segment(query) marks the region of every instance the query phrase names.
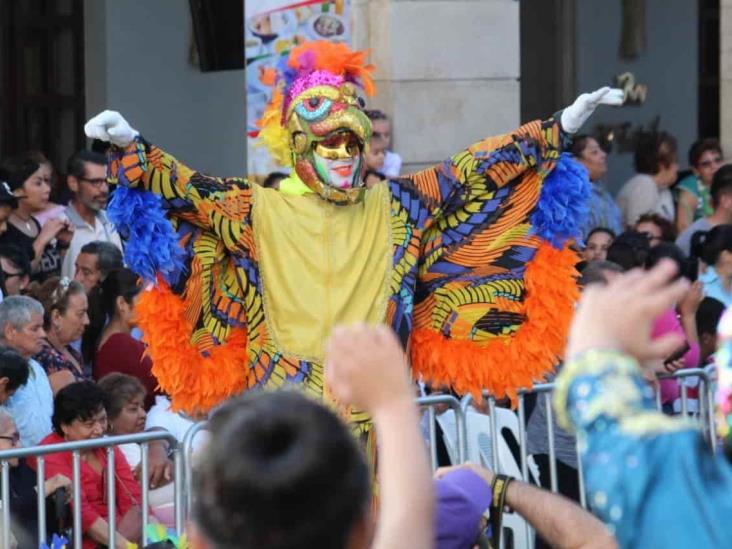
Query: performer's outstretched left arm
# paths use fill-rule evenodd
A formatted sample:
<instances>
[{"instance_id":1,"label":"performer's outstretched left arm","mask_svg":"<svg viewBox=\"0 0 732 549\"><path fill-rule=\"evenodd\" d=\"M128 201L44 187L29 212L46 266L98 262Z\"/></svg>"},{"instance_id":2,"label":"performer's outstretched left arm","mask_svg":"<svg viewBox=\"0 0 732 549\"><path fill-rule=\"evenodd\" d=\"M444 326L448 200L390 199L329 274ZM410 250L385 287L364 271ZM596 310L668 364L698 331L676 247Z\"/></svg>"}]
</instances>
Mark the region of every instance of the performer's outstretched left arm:
<instances>
[{"instance_id":1,"label":"performer's outstretched left arm","mask_svg":"<svg viewBox=\"0 0 732 549\"><path fill-rule=\"evenodd\" d=\"M202 174L181 163L171 155L142 138L118 112L104 111L87 122L84 129L89 137L111 142L115 147L110 154L109 177L115 183L152 192L163 199L162 204L168 214L217 233L228 249L237 244L240 230L237 226L248 216L251 200L251 190L248 182L240 178L218 178Z\"/></svg>"}]
</instances>

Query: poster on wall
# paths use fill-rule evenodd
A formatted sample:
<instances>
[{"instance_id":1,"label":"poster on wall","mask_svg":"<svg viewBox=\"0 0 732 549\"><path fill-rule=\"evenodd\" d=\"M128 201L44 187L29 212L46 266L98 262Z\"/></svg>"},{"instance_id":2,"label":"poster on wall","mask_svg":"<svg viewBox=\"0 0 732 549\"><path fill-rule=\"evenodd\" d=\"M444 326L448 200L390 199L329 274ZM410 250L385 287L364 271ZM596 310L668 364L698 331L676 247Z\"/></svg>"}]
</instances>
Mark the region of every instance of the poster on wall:
<instances>
[{"instance_id":1,"label":"poster on wall","mask_svg":"<svg viewBox=\"0 0 732 549\"><path fill-rule=\"evenodd\" d=\"M282 60L288 56L291 49L305 41L322 40L351 43L351 27L350 0L246 0L245 9L246 102L247 106L247 152L248 176L255 180L260 180L273 171L287 171L274 163L264 148L256 146L258 130L256 125L272 95L273 88L264 83L262 78L267 68L276 68Z\"/></svg>"}]
</instances>

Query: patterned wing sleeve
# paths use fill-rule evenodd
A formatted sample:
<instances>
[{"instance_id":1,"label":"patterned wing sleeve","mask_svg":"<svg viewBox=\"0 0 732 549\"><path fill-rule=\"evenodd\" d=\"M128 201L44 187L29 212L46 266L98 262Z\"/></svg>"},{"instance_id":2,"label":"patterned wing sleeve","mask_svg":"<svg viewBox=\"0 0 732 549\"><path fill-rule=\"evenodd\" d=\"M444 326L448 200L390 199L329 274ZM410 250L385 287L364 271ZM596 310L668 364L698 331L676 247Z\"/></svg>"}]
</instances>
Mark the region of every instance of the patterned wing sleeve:
<instances>
[{"instance_id":1,"label":"patterned wing sleeve","mask_svg":"<svg viewBox=\"0 0 732 549\"><path fill-rule=\"evenodd\" d=\"M579 198L568 186L552 198L550 212L537 206L545 199L545 182L557 164L566 137L555 117L545 121L532 122L509 134L483 140L437 167L417 175L412 180L416 191L423 196L431 212L421 240L411 353L413 366L417 374L433 384L449 386L460 394L471 392L477 397L484 388L499 397L515 397L517 389L529 386L553 369L562 350L576 292L574 280L575 253L546 239L535 221L538 213L551 220L572 218L571 204L563 204L564 197ZM547 231L552 235L558 226Z\"/></svg>"},{"instance_id":2,"label":"patterned wing sleeve","mask_svg":"<svg viewBox=\"0 0 732 549\"><path fill-rule=\"evenodd\" d=\"M202 174L191 169L161 149L139 137L125 149L113 149L110 154L109 177L111 183L149 191L161 198L161 205L169 216L182 220L217 234L229 250L241 245L242 221L248 218L251 202L251 188L246 180L238 178L218 178Z\"/></svg>"}]
</instances>

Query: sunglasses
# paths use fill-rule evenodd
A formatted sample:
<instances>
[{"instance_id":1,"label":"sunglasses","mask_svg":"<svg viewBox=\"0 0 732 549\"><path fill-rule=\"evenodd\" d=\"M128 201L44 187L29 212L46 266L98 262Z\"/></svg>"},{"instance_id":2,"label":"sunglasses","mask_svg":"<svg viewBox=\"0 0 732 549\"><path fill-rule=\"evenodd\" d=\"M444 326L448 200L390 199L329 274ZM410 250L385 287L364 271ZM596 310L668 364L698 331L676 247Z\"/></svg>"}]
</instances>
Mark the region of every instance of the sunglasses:
<instances>
[{"instance_id":1,"label":"sunglasses","mask_svg":"<svg viewBox=\"0 0 732 549\"><path fill-rule=\"evenodd\" d=\"M13 435L9 436L0 436L0 439L11 441L14 444L18 444L20 441L20 436L18 432L15 432Z\"/></svg>"}]
</instances>

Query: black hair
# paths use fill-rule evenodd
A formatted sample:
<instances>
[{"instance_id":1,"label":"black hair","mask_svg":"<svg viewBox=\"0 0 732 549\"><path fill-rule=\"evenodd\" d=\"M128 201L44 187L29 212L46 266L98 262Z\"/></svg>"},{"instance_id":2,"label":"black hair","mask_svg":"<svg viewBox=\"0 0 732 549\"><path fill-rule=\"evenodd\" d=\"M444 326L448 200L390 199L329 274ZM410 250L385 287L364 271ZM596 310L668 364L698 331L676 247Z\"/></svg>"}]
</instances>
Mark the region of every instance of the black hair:
<instances>
[{"instance_id":1,"label":"black hair","mask_svg":"<svg viewBox=\"0 0 732 549\"><path fill-rule=\"evenodd\" d=\"M696 167L700 161L701 157L705 152L710 151L716 152L722 155L722 149L719 140L715 138L705 138L695 141L692 145L689 150L688 156L689 166Z\"/></svg>"},{"instance_id":2,"label":"black hair","mask_svg":"<svg viewBox=\"0 0 732 549\"><path fill-rule=\"evenodd\" d=\"M570 153L576 158L581 158L584 151L587 146L589 139L595 139L591 136L586 134L578 134L573 136L570 148Z\"/></svg>"},{"instance_id":3,"label":"black hair","mask_svg":"<svg viewBox=\"0 0 732 549\"><path fill-rule=\"evenodd\" d=\"M4 244L0 246L0 256L6 259L25 275L31 276L31 262L25 250L14 244Z\"/></svg>"},{"instance_id":4,"label":"black hair","mask_svg":"<svg viewBox=\"0 0 732 549\"><path fill-rule=\"evenodd\" d=\"M91 381L82 381L69 384L56 394L52 419L54 431L63 436L62 425L68 425L75 420L86 421L91 419L102 410L106 409L107 401L106 393L95 383Z\"/></svg>"},{"instance_id":5,"label":"black hair","mask_svg":"<svg viewBox=\"0 0 732 549\"><path fill-rule=\"evenodd\" d=\"M724 251L728 251L732 252L732 225L718 225L707 231L698 231L693 234L691 240L691 253L692 257L699 258L707 265L712 266L717 262L720 254Z\"/></svg>"},{"instance_id":6,"label":"black hair","mask_svg":"<svg viewBox=\"0 0 732 549\"><path fill-rule=\"evenodd\" d=\"M677 270L676 278L683 277L692 280L696 280L696 266L695 262L690 262L688 258L679 247L674 244L664 242L650 249L644 265L645 269L649 270L656 266L661 260L666 259L671 260L676 264Z\"/></svg>"},{"instance_id":7,"label":"black hair","mask_svg":"<svg viewBox=\"0 0 732 549\"><path fill-rule=\"evenodd\" d=\"M26 384L30 373L29 365L27 360L14 350L7 347L0 347L0 378L7 377L9 381L5 389L13 391Z\"/></svg>"},{"instance_id":8,"label":"black hair","mask_svg":"<svg viewBox=\"0 0 732 549\"><path fill-rule=\"evenodd\" d=\"M386 113L378 109L369 109L364 111L364 113L372 122L378 120L388 120L389 118Z\"/></svg>"},{"instance_id":9,"label":"black hair","mask_svg":"<svg viewBox=\"0 0 732 549\"><path fill-rule=\"evenodd\" d=\"M96 348L105 325L115 315L117 298L122 297L126 303L131 305L135 296L142 290L139 276L129 269L125 268L113 269L101 283L96 285L89 293L89 306L88 311L90 322L82 338L82 354L85 362L89 363L93 362Z\"/></svg>"},{"instance_id":10,"label":"black hair","mask_svg":"<svg viewBox=\"0 0 732 549\"><path fill-rule=\"evenodd\" d=\"M288 178L287 174L280 172L275 171L268 174L262 183L262 186L266 188L272 188L282 180Z\"/></svg>"},{"instance_id":11,"label":"black hair","mask_svg":"<svg viewBox=\"0 0 732 549\"><path fill-rule=\"evenodd\" d=\"M732 165L728 164L720 167L714 174L710 190L712 205L716 208L719 204L720 199L723 194L732 194Z\"/></svg>"},{"instance_id":12,"label":"black hair","mask_svg":"<svg viewBox=\"0 0 732 549\"><path fill-rule=\"evenodd\" d=\"M98 152L85 150L81 150L72 154L67 161L67 174L79 178L83 178L86 174L86 163L90 163L102 166L107 166L107 159L105 155Z\"/></svg>"},{"instance_id":13,"label":"black hair","mask_svg":"<svg viewBox=\"0 0 732 549\"><path fill-rule=\"evenodd\" d=\"M676 159L677 149L677 141L672 135L663 131L658 132L648 132L642 133L639 137L634 156L634 161L636 172L652 175L657 174L663 167L667 167Z\"/></svg>"},{"instance_id":14,"label":"black hair","mask_svg":"<svg viewBox=\"0 0 732 549\"><path fill-rule=\"evenodd\" d=\"M639 217L635 224L635 228L641 223L651 223L656 225L661 230L661 240L664 242L675 242L678 232L674 223L657 213L653 212L647 212Z\"/></svg>"},{"instance_id":15,"label":"black hair","mask_svg":"<svg viewBox=\"0 0 732 549\"><path fill-rule=\"evenodd\" d=\"M102 272L102 279L106 278L110 272L114 269L122 268L124 266L122 253L117 246L109 242L103 241L93 241L86 244L80 249L80 253L88 254L97 256L97 268Z\"/></svg>"},{"instance_id":16,"label":"black hair","mask_svg":"<svg viewBox=\"0 0 732 549\"><path fill-rule=\"evenodd\" d=\"M623 273L623 268L619 265L610 261L602 260L588 261L586 263L581 271L581 275L578 281L578 284L581 288L594 283L606 283L606 273L608 272Z\"/></svg>"},{"instance_id":17,"label":"black hair","mask_svg":"<svg viewBox=\"0 0 732 549\"><path fill-rule=\"evenodd\" d=\"M643 266L646 260L650 247L648 238L643 234L633 231L625 231L616 238L608 249L606 260L618 264L624 271Z\"/></svg>"},{"instance_id":18,"label":"black hair","mask_svg":"<svg viewBox=\"0 0 732 549\"><path fill-rule=\"evenodd\" d=\"M366 516L370 502L370 475L363 455L350 431L331 411L293 389L275 392L250 392L227 405L211 419L211 438L196 481L194 520L213 549L294 549L302 547L317 547L321 549L341 549L346 547L348 536L357 522Z\"/></svg>"},{"instance_id":19,"label":"black hair","mask_svg":"<svg viewBox=\"0 0 732 549\"><path fill-rule=\"evenodd\" d=\"M716 334L718 324L725 309L725 305L721 302L713 298L705 297L701 302L697 310L696 315L697 332L700 337L704 334Z\"/></svg>"},{"instance_id":20,"label":"black hair","mask_svg":"<svg viewBox=\"0 0 732 549\"><path fill-rule=\"evenodd\" d=\"M122 411L125 405L130 402L133 398L146 395L146 389L138 378L118 372L114 372L105 376L98 381L98 385L106 393L107 397L106 410L110 420L116 419Z\"/></svg>"},{"instance_id":21,"label":"black hair","mask_svg":"<svg viewBox=\"0 0 732 549\"><path fill-rule=\"evenodd\" d=\"M603 233L609 235L613 239L617 238L615 232L608 228L604 227L594 227L588 234L584 242L590 241L589 240L594 234Z\"/></svg>"},{"instance_id":22,"label":"black hair","mask_svg":"<svg viewBox=\"0 0 732 549\"><path fill-rule=\"evenodd\" d=\"M30 155L25 155L9 158L4 161L0 165L0 181L7 182L12 192L23 187L24 182L36 172L40 167L40 163Z\"/></svg>"}]
</instances>

